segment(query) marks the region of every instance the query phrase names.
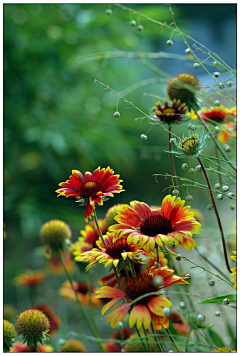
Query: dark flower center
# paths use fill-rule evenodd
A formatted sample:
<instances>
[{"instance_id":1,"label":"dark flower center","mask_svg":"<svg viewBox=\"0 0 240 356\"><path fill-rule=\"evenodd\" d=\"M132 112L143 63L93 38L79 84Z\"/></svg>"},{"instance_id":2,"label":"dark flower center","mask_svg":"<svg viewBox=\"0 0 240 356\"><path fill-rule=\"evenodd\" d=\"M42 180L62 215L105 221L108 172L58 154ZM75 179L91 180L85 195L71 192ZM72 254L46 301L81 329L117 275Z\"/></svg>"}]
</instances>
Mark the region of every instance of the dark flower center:
<instances>
[{"instance_id":1,"label":"dark flower center","mask_svg":"<svg viewBox=\"0 0 240 356\"><path fill-rule=\"evenodd\" d=\"M133 248L133 246L129 245L127 242L126 238L121 238L112 243L108 244L106 249L106 253L110 256L116 259L122 258L121 253L126 252L131 252Z\"/></svg>"},{"instance_id":2,"label":"dark flower center","mask_svg":"<svg viewBox=\"0 0 240 356\"><path fill-rule=\"evenodd\" d=\"M76 291L79 292L83 294L87 294L89 291L87 284L84 282L75 282L74 286Z\"/></svg>"},{"instance_id":3,"label":"dark flower center","mask_svg":"<svg viewBox=\"0 0 240 356\"><path fill-rule=\"evenodd\" d=\"M102 185L100 183L96 182L87 182L83 184L80 189L80 195L84 198L88 198L92 196L95 196L95 194L101 191L102 191Z\"/></svg>"},{"instance_id":4,"label":"dark flower center","mask_svg":"<svg viewBox=\"0 0 240 356\"><path fill-rule=\"evenodd\" d=\"M203 118L207 118L219 123L224 122L226 119L226 114L222 111L214 109L215 110L209 111L211 112L206 112L203 114Z\"/></svg>"},{"instance_id":5,"label":"dark flower center","mask_svg":"<svg viewBox=\"0 0 240 356\"><path fill-rule=\"evenodd\" d=\"M158 291L158 287L154 286L153 281L153 277L149 275L145 274L141 274L129 280L126 286L125 292L126 292L127 297L131 300L133 300L147 293L153 292L157 292ZM146 302L151 298L153 297L151 296L152 297L147 297L143 299L141 299L140 303Z\"/></svg>"},{"instance_id":6,"label":"dark flower center","mask_svg":"<svg viewBox=\"0 0 240 356\"><path fill-rule=\"evenodd\" d=\"M166 234L172 231L172 226L170 220L164 217L164 215L160 214L158 215L150 215L142 224L140 228L140 230L144 235L151 236L155 236L158 234Z\"/></svg>"}]
</instances>

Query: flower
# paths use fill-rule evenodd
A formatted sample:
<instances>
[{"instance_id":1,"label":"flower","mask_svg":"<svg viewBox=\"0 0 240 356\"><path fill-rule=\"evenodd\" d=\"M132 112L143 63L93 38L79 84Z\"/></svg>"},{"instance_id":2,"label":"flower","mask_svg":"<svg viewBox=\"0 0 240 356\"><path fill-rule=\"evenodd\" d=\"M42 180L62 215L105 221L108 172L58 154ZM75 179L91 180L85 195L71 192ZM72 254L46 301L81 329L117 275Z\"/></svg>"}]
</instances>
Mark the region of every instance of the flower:
<instances>
[{"instance_id":1,"label":"flower","mask_svg":"<svg viewBox=\"0 0 240 356\"><path fill-rule=\"evenodd\" d=\"M108 352L121 352L121 345L118 343L114 342L114 340L127 340L133 333L134 332L130 329L128 328L124 328L120 330L116 330L116 331L113 336L113 338L109 339L109 342L105 344L103 344L103 346L107 353Z\"/></svg>"},{"instance_id":2,"label":"flower","mask_svg":"<svg viewBox=\"0 0 240 356\"><path fill-rule=\"evenodd\" d=\"M181 103L185 103L185 104L188 108L189 109L194 108L198 109L199 107L195 96L196 94L201 88L199 80L194 76L191 74L187 73L183 73L173 78L168 82L167 92L171 100L172 100L176 99L181 101Z\"/></svg>"},{"instance_id":3,"label":"flower","mask_svg":"<svg viewBox=\"0 0 240 356\"><path fill-rule=\"evenodd\" d=\"M69 339L63 347L62 345L61 352L87 352L86 348L84 344L78 340L73 339Z\"/></svg>"},{"instance_id":4,"label":"flower","mask_svg":"<svg viewBox=\"0 0 240 356\"><path fill-rule=\"evenodd\" d=\"M166 98L164 101L164 107L162 107L160 101L156 102L154 109L155 114L156 116L155 121L158 119L163 122L170 125L174 123L178 123L182 122L183 117L184 118L187 107L185 103L181 104L181 103L180 99L173 99L173 101L172 106L169 106Z\"/></svg>"},{"instance_id":5,"label":"flower","mask_svg":"<svg viewBox=\"0 0 240 356\"><path fill-rule=\"evenodd\" d=\"M71 175L67 181L59 184L61 188L55 191L61 195L68 197L71 196L77 198L76 202L80 205L86 205L85 214L85 220L88 221L88 218L92 216L95 208L95 204L102 205L104 204L102 203L110 197L113 197L113 193L119 193L123 191L120 183L123 180L119 180L119 175L114 175L114 171L109 167L101 169L99 167L91 173L86 171L85 178L81 172L77 170L73 170Z\"/></svg>"},{"instance_id":6,"label":"flower","mask_svg":"<svg viewBox=\"0 0 240 356\"><path fill-rule=\"evenodd\" d=\"M81 230L80 232L82 236L79 237L77 242L70 248L70 253L72 254L73 258L81 253L85 252L97 247L96 241L99 239L99 233L97 228L95 222L91 221L90 223L85 226L85 230ZM107 232L108 228L105 220L103 219L98 219L98 223L101 231L103 235Z\"/></svg>"},{"instance_id":7,"label":"flower","mask_svg":"<svg viewBox=\"0 0 240 356\"><path fill-rule=\"evenodd\" d=\"M15 328L18 335L22 335L24 344L26 341L28 350L32 344L37 349L37 343L43 343L43 340L47 339L48 333L50 326L49 320L45 314L41 311L36 309L29 309L23 311L19 314L15 323Z\"/></svg>"},{"instance_id":8,"label":"flower","mask_svg":"<svg viewBox=\"0 0 240 356\"><path fill-rule=\"evenodd\" d=\"M101 311L102 315L121 299L126 298L127 301L115 307L108 315L107 322L111 322L111 327L114 329L119 321L123 321L128 312L130 311L129 320L129 327L132 328L136 322L138 330L143 325L146 330L152 322L155 328L159 330L163 327L168 329L169 323L168 318L163 311L164 307L169 308L173 305L167 298L158 295L159 290L174 284L190 284L182 278L174 275L172 275L173 270L162 267L161 268L151 267L142 273L130 279L127 284L124 291L116 288L105 286L96 291L97 295L96 298L113 298L108 303L104 305ZM162 281L161 285L156 286L153 279L157 276L160 276ZM156 295L149 295L149 293L156 293Z\"/></svg>"},{"instance_id":9,"label":"flower","mask_svg":"<svg viewBox=\"0 0 240 356\"><path fill-rule=\"evenodd\" d=\"M174 154L179 158L183 158L191 156L194 157L198 157L201 152L206 145L208 141L209 136L208 134L204 135L204 129L202 129L200 133L201 134L193 134L191 133L188 137L184 137L178 141L174 142L175 148L176 146L177 151L172 150L170 153ZM165 151L168 152L170 151Z\"/></svg>"},{"instance_id":10,"label":"flower","mask_svg":"<svg viewBox=\"0 0 240 356\"><path fill-rule=\"evenodd\" d=\"M26 270L24 274L21 274L15 277L15 283L20 286L35 286L41 283L46 277L46 275L44 271L40 270L33 271L31 270Z\"/></svg>"},{"instance_id":11,"label":"flower","mask_svg":"<svg viewBox=\"0 0 240 356\"><path fill-rule=\"evenodd\" d=\"M234 122L228 122L226 123L220 127L221 132L217 135L217 140L221 143L223 144L229 141L231 137L236 137L236 123Z\"/></svg>"},{"instance_id":12,"label":"flower","mask_svg":"<svg viewBox=\"0 0 240 356\"><path fill-rule=\"evenodd\" d=\"M8 352L13 345L15 337L16 337L16 331L13 324L7 320L3 320L3 346L4 352Z\"/></svg>"},{"instance_id":13,"label":"flower","mask_svg":"<svg viewBox=\"0 0 240 356\"><path fill-rule=\"evenodd\" d=\"M234 278L230 281L236 283L233 286L234 289L237 289L237 267L235 267L231 269L232 273L229 275L233 277ZM235 261L237 261L237 256L233 256L229 257ZM234 251L232 252L236 255L236 251Z\"/></svg>"},{"instance_id":14,"label":"flower","mask_svg":"<svg viewBox=\"0 0 240 356\"><path fill-rule=\"evenodd\" d=\"M172 311L169 317L169 321L171 322L174 329L181 335L186 337L188 334L190 330L190 328L186 321L182 315L176 312L174 312Z\"/></svg>"},{"instance_id":15,"label":"flower","mask_svg":"<svg viewBox=\"0 0 240 356\"><path fill-rule=\"evenodd\" d=\"M41 311L48 317L50 324L50 329L48 333L49 333L49 335L53 334L55 332L59 329L59 325L61 324L61 320L59 318L55 313L51 307L45 304L39 304L32 307L34 308L32 309L36 309Z\"/></svg>"},{"instance_id":16,"label":"flower","mask_svg":"<svg viewBox=\"0 0 240 356\"><path fill-rule=\"evenodd\" d=\"M117 213L120 207L121 209L124 204L117 204L115 205L114 205L110 208L108 210L105 216L105 219L107 227L108 228L112 225L116 223L116 220L114 219L117 214Z\"/></svg>"},{"instance_id":17,"label":"flower","mask_svg":"<svg viewBox=\"0 0 240 356\"><path fill-rule=\"evenodd\" d=\"M236 115L236 107L228 108L230 109L223 107L225 106L222 105L218 106L208 108L204 107L198 112L198 113L201 118L205 121L210 121L208 122L214 121L213 124L217 124L216 123L220 124L225 123L237 116ZM195 110L191 110L187 115L194 119L198 119L198 117L194 111Z\"/></svg>"},{"instance_id":18,"label":"flower","mask_svg":"<svg viewBox=\"0 0 240 356\"><path fill-rule=\"evenodd\" d=\"M60 275L65 273L59 255L52 255L50 259L47 263L46 267L49 272L54 275ZM69 252L71 251L64 251L63 253L63 257L65 264L66 267L69 272L73 270L74 268L74 264L72 260L70 259ZM70 248L71 250L72 246L72 244Z\"/></svg>"},{"instance_id":19,"label":"flower","mask_svg":"<svg viewBox=\"0 0 240 356\"><path fill-rule=\"evenodd\" d=\"M78 298L83 305L87 305L88 306L92 304L95 307L102 305L102 301L97 300L94 298L94 294L96 289L92 287L89 290L89 287L86 282L79 282L73 281L73 284L74 288L77 292ZM66 299L70 299L75 301L75 294L69 282L70 281L65 281L59 290L59 294L64 298Z\"/></svg>"},{"instance_id":20,"label":"flower","mask_svg":"<svg viewBox=\"0 0 240 356\"><path fill-rule=\"evenodd\" d=\"M27 347L27 343L23 344L19 342L17 342L14 347L11 348L10 352L18 353L19 352L36 352L36 350L34 346L32 345L28 350ZM52 346L50 345L38 345L38 348L39 352L46 352L50 353L55 351L54 350Z\"/></svg>"},{"instance_id":21,"label":"flower","mask_svg":"<svg viewBox=\"0 0 240 356\"><path fill-rule=\"evenodd\" d=\"M127 239L125 238L121 238L114 242L115 234L109 234L103 236L106 246L106 248L101 239L99 239L96 243L99 248L94 248L90 251L85 252L75 257L75 261L86 262L91 262L86 268L86 272L96 263L105 263L105 267L112 264L117 267L121 259L126 260L127 258L132 259L137 257L138 247L132 243L128 244Z\"/></svg>"},{"instance_id":22,"label":"flower","mask_svg":"<svg viewBox=\"0 0 240 356\"><path fill-rule=\"evenodd\" d=\"M69 244L69 240L72 236L72 232L68 224L67 224L63 221L55 219L47 222L41 227L40 233L40 237L42 241L43 244L47 245L48 249L52 250L53 254L54 252L58 253L60 248L60 250L64 250L67 246Z\"/></svg>"},{"instance_id":23,"label":"flower","mask_svg":"<svg viewBox=\"0 0 240 356\"><path fill-rule=\"evenodd\" d=\"M152 209L145 203L137 201L131 201L130 206L126 205L119 211L119 215L115 219L120 223L110 227L110 230L116 233L116 238L127 237L127 241L129 244L133 242L134 244L139 243L142 248L146 251L152 251L157 243L160 247L164 244L173 244L178 247L178 243L188 251L195 247L195 242L192 238L192 234L199 234L199 231L201 224L195 220L194 213L189 213L190 206L184 206L185 201L170 195L168 195L162 200L162 205L160 209Z\"/></svg>"}]
</instances>

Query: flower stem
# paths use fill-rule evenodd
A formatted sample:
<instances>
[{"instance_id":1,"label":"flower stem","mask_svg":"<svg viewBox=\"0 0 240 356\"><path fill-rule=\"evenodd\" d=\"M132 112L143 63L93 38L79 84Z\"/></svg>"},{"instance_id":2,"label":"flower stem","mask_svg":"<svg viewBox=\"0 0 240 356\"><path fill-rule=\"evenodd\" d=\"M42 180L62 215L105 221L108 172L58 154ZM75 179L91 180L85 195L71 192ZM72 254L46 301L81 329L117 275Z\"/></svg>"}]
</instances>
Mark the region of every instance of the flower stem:
<instances>
[{"instance_id":1,"label":"flower stem","mask_svg":"<svg viewBox=\"0 0 240 356\"><path fill-rule=\"evenodd\" d=\"M189 338L192 331L192 328L190 328L190 329L187 336L185 348L185 353L189 352L187 351L188 347Z\"/></svg>"},{"instance_id":2,"label":"flower stem","mask_svg":"<svg viewBox=\"0 0 240 356\"><path fill-rule=\"evenodd\" d=\"M130 278L127 268L126 264L124 260L122 260L123 267L128 280L130 279Z\"/></svg>"},{"instance_id":3,"label":"flower stem","mask_svg":"<svg viewBox=\"0 0 240 356\"><path fill-rule=\"evenodd\" d=\"M215 152L217 160L218 168L219 169L217 169L219 173L218 172L218 177L220 185L222 185L222 181L221 168L219 158L219 150L217 146L215 146Z\"/></svg>"},{"instance_id":4,"label":"flower stem","mask_svg":"<svg viewBox=\"0 0 240 356\"><path fill-rule=\"evenodd\" d=\"M233 163L229 161L228 157L227 156L222 148L216 139L213 135L207 124L204 121L198 113L196 109L194 107L193 109L194 111L200 121L208 132L215 145L216 145L218 149L221 153L224 158L234 171L236 172L236 167L234 167Z\"/></svg>"},{"instance_id":5,"label":"flower stem","mask_svg":"<svg viewBox=\"0 0 240 356\"><path fill-rule=\"evenodd\" d=\"M209 193L211 198L212 203L215 213L219 227L220 232L221 236L224 254L224 255L226 266L229 272L231 273L231 271L228 260L227 251L224 235L223 231L220 217L217 209L212 191L211 184L204 166L200 158L201 157L197 157L198 161L201 166L203 172L209 189Z\"/></svg>"},{"instance_id":6,"label":"flower stem","mask_svg":"<svg viewBox=\"0 0 240 356\"><path fill-rule=\"evenodd\" d=\"M100 237L105 247L106 248L107 248L106 243L104 239L100 228L98 222L97 218L96 211L97 210L93 209L93 213L96 226Z\"/></svg>"},{"instance_id":7,"label":"flower stem","mask_svg":"<svg viewBox=\"0 0 240 356\"><path fill-rule=\"evenodd\" d=\"M169 155L170 163L173 179L174 185L176 190L177 188L178 190L178 181L176 176L176 172L174 162L173 154L171 153L172 149L172 144L171 146L170 140L172 135L171 134L171 125L169 125L168 138Z\"/></svg>"},{"instance_id":8,"label":"flower stem","mask_svg":"<svg viewBox=\"0 0 240 356\"><path fill-rule=\"evenodd\" d=\"M158 347L160 351L160 352L164 352L162 347L159 341L157 336L156 331L152 323L151 324L151 328L154 335L154 337L157 343Z\"/></svg>"},{"instance_id":9,"label":"flower stem","mask_svg":"<svg viewBox=\"0 0 240 356\"><path fill-rule=\"evenodd\" d=\"M78 297L77 292L74 287L73 284L73 282L69 273L66 267L62 253L62 251L60 251L59 254L61 263L63 267L67 278L74 292L76 301L79 306L82 313L93 335L98 338L99 336L97 330L94 329L90 320ZM104 350L101 344L99 344L99 346L100 350L104 352Z\"/></svg>"},{"instance_id":10,"label":"flower stem","mask_svg":"<svg viewBox=\"0 0 240 356\"><path fill-rule=\"evenodd\" d=\"M157 262L160 268L160 260L159 251L159 247L156 243L156 250Z\"/></svg>"},{"instance_id":11,"label":"flower stem","mask_svg":"<svg viewBox=\"0 0 240 356\"><path fill-rule=\"evenodd\" d=\"M178 352L182 352L181 349L180 351L175 341L170 333L168 329L166 329L166 333L167 333L170 339L175 347L177 351Z\"/></svg>"}]
</instances>

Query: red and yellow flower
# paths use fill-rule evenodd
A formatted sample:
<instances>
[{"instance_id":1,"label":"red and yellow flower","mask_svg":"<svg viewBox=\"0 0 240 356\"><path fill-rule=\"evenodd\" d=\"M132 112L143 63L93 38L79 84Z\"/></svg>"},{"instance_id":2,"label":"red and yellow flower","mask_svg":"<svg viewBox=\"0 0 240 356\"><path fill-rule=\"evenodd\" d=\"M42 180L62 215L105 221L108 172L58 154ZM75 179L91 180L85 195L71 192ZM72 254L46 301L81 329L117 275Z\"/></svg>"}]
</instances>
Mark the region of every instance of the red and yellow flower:
<instances>
[{"instance_id":1,"label":"red and yellow flower","mask_svg":"<svg viewBox=\"0 0 240 356\"><path fill-rule=\"evenodd\" d=\"M21 342L16 342L15 346L13 346L10 350L10 352L16 353L21 352L36 352L36 350L33 345L27 350L27 343L22 344ZM51 353L55 351L51 345L44 345L38 344L39 353L40 352L44 352Z\"/></svg>"},{"instance_id":2,"label":"red and yellow flower","mask_svg":"<svg viewBox=\"0 0 240 356\"><path fill-rule=\"evenodd\" d=\"M172 274L173 270L162 267L161 268L151 267L142 273L130 279L127 284L124 290L121 290L107 286L102 287L100 290L96 291L97 295L96 298L112 298L109 302L102 307L102 315L121 299L126 298L127 301L115 307L108 315L107 322L111 322L111 327L114 329L119 321L123 321L128 312L130 311L129 320L129 325L131 329L136 322L138 330L143 325L146 330L152 322L155 328L159 330L163 327L168 329L169 323L168 317L163 312L164 307L169 308L173 305L167 298L157 295L160 290L173 284L190 284L182 278ZM156 276L160 276L162 281L160 286L153 282ZM156 292L156 295L149 295L149 293L153 293Z\"/></svg>"},{"instance_id":3,"label":"red and yellow flower","mask_svg":"<svg viewBox=\"0 0 240 356\"><path fill-rule=\"evenodd\" d=\"M48 271L55 275L60 275L65 273L60 259L59 255L53 255L47 263L46 267ZM63 254L65 265L67 269L69 272L73 270L74 268L74 264L72 260L70 259L68 251L64 251Z\"/></svg>"},{"instance_id":4,"label":"red and yellow flower","mask_svg":"<svg viewBox=\"0 0 240 356\"><path fill-rule=\"evenodd\" d=\"M95 222L91 221L88 225L85 226L85 229L80 231L81 235L83 235L78 238L78 240L70 250L72 255L75 257L84 252L89 251L92 249L97 247L96 241L99 239L99 233L97 228ZM99 227L103 235L105 235L108 229L107 226L106 221L103 219L98 219L98 221Z\"/></svg>"},{"instance_id":5,"label":"red and yellow flower","mask_svg":"<svg viewBox=\"0 0 240 356\"><path fill-rule=\"evenodd\" d=\"M192 238L192 234L199 234L199 231L201 224L195 220L193 212L189 212L190 206L184 206L185 201L170 195L168 195L162 200L162 205L160 209L154 209L150 207L145 203L137 201L133 201L119 210L118 215L115 219L119 224L111 226L109 230L116 233L116 238L127 237L127 241L129 244L133 242L134 244L139 243L142 248L146 251L152 251L157 243L160 247L164 244L171 244L177 246L179 244L188 251L195 247L195 242Z\"/></svg>"},{"instance_id":6,"label":"red and yellow flower","mask_svg":"<svg viewBox=\"0 0 240 356\"><path fill-rule=\"evenodd\" d=\"M124 237L114 241L115 234L109 234L103 236L106 246L105 246L103 242L100 238L96 243L99 248L94 248L90 251L87 251L75 257L75 260L81 262L90 262L86 268L87 272L94 264L99 263L105 263L105 268L112 263L116 268L121 259L126 260L127 258L131 259L136 258L139 246L132 243L128 243L126 238Z\"/></svg>"},{"instance_id":7,"label":"red and yellow flower","mask_svg":"<svg viewBox=\"0 0 240 356\"><path fill-rule=\"evenodd\" d=\"M67 181L59 184L61 188L55 191L60 194L58 196L62 195L68 197L72 196L77 198L76 202L80 205L86 205L85 214L85 220L88 221L88 218L92 216L95 208L95 204L102 205L105 199L106 201L109 197L113 197L113 193L119 193L123 191L121 184L119 183L123 181L119 179L119 175L114 175L114 171L109 167L101 169L98 167L93 173L85 172L85 177L81 172L77 170L73 170L71 175Z\"/></svg>"},{"instance_id":8,"label":"red and yellow flower","mask_svg":"<svg viewBox=\"0 0 240 356\"><path fill-rule=\"evenodd\" d=\"M186 321L182 315L176 312L171 312L170 317L169 315L169 320L175 330L181 335L187 337L188 334L190 330L190 328Z\"/></svg>"},{"instance_id":9,"label":"red and yellow flower","mask_svg":"<svg viewBox=\"0 0 240 356\"><path fill-rule=\"evenodd\" d=\"M233 286L234 289L237 289L237 267L235 267L231 269L232 273L229 275L233 277L234 278L230 281L236 283ZM233 256L229 257L235 261L237 261L237 256ZM232 252L236 255L236 251L234 251Z\"/></svg>"},{"instance_id":10,"label":"red and yellow flower","mask_svg":"<svg viewBox=\"0 0 240 356\"><path fill-rule=\"evenodd\" d=\"M43 281L46 277L46 275L44 271L40 270L33 271L31 270L26 270L24 274L21 274L15 277L15 283L20 286L35 286L43 282Z\"/></svg>"},{"instance_id":11,"label":"red and yellow flower","mask_svg":"<svg viewBox=\"0 0 240 356\"><path fill-rule=\"evenodd\" d=\"M186 110L187 112L187 107L185 103L181 104L181 103L180 99L173 99L172 106L169 106L168 103L167 99L164 99L164 107L161 106L161 102L160 101L156 102L154 109L153 109L157 118L158 119L163 122L169 124L175 123L179 123L185 116Z\"/></svg>"},{"instance_id":12,"label":"red and yellow flower","mask_svg":"<svg viewBox=\"0 0 240 356\"><path fill-rule=\"evenodd\" d=\"M77 293L79 299L82 304L88 306L92 304L95 308L102 305L102 301L101 300L97 300L94 298L96 289L92 287L89 290L89 287L86 282L77 282L73 281L73 285ZM59 294L64 298L66 299L70 299L75 301L75 294L69 282L70 281L65 281L62 285L62 286L59 290Z\"/></svg>"}]
</instances>

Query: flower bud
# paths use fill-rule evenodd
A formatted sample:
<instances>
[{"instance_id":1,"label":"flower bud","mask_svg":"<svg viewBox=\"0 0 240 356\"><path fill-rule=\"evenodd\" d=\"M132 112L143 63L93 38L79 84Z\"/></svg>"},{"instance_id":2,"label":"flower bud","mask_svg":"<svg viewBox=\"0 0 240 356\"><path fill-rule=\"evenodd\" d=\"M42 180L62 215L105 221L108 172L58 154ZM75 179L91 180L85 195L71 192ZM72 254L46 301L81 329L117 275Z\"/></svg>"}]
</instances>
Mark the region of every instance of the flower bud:
<instances>
[{"instance_id":1,"label":"flower bud","mask_svg":"<svg viewBox=\"0 0 240 356\"><path fill-rule=\"evenodd\" d=\"M68 224L67 224L63 221L55 219L56 220L51 220L45 223L42 227L40 231L40 237L43 243L44 244L48 246L53 252L58 252L59 249L64 249L72 236L72 232Z\"/></svg>"},{"instance_id":2,"label":"flower bud","mask_svg":"<svg viewBox=\"0 0 240 356\"><path fill-rule=\"evenodd\" d=\"M13 324L11 323L7 320L3 320L3 351L5 352L9 352L11 347L13 346L15 337L16 337L16 331Z\"/></svg>"}]
</instances>

